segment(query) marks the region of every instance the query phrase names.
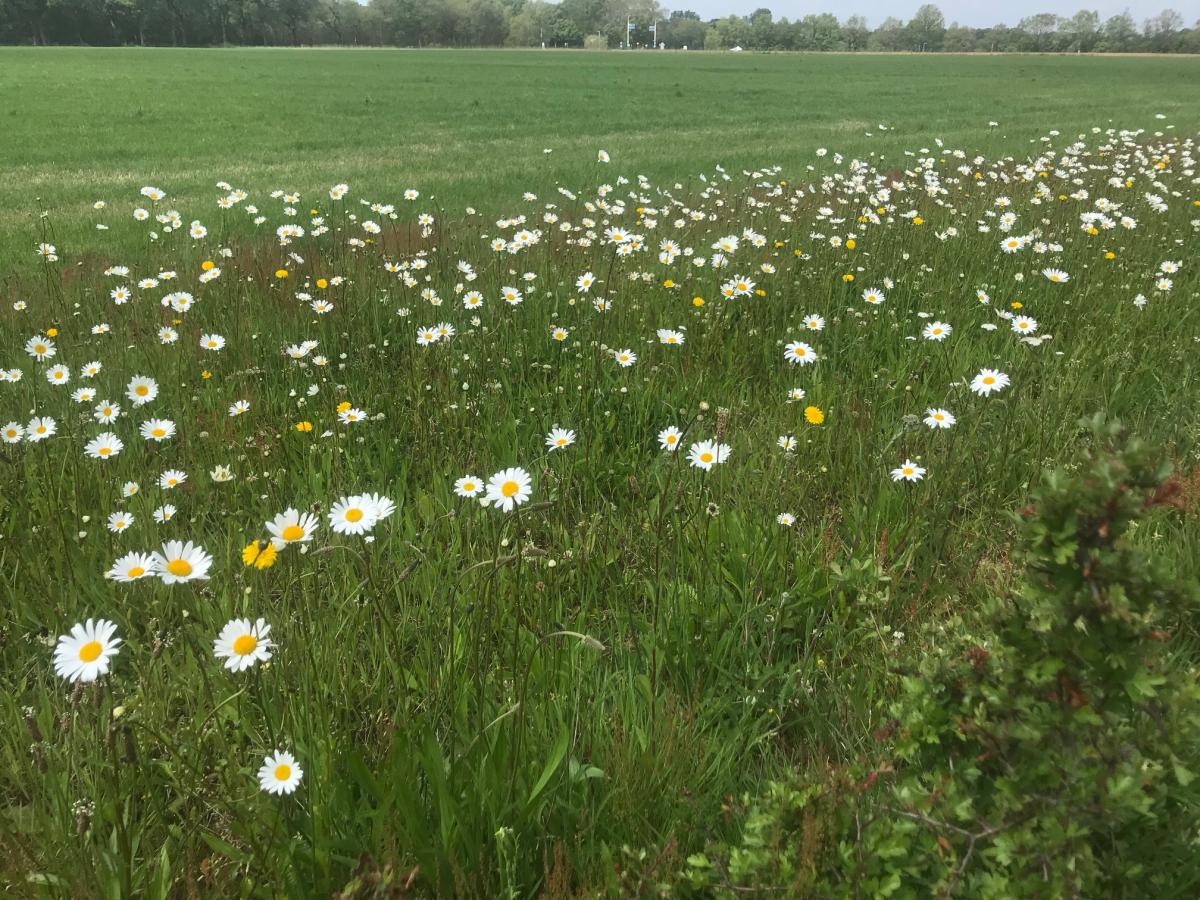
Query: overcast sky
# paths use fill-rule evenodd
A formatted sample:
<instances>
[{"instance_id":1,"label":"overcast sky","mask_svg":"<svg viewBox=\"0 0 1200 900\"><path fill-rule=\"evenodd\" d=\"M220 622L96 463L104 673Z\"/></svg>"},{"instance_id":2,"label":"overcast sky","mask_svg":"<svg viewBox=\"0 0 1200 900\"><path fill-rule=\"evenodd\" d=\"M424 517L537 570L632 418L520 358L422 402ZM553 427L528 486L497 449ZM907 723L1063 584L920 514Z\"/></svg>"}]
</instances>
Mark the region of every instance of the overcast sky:
<instances>
[{"instance_id":1,"label":"overcast sky","mask_svg":"<svg viewBox=\"0 0 1200 900\"><path fill-rule=\"evenodd\" d=\"M1069 17L1082 8L1096 10L1103 19L1128 10L1140 26L1144 18L1155 15L1165 8L1173 8L1182 14L1189 26L1200 17L1200 0L1144 0L1135 4L1124 0L1013 0L1002 3L977 0L948 0L937 4L944 14L947 22L977 27L999 24L1015 25L1022 17L1043 12L1050 12ZM921 4L921 0L897 3L886 0L850 0L807 2L803 0L659 0L669 9L693 9L706 19L732 13L745 15L760 7L770 8L777 18L786 17L793 19L815 12L833 12L842 20L855 14L864 16L872 28L890 15L907 21Z\"/></svg>"}]
</instances>

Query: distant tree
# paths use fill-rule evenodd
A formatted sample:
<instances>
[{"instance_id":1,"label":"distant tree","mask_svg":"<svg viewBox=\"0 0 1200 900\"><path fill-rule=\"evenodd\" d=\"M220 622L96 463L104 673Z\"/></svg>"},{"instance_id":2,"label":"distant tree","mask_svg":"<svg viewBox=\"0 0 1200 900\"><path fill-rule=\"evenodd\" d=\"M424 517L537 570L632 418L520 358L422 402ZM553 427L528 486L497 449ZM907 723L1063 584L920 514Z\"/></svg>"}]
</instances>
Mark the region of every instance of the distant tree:
<instances>
[{"instance_id":1,"label":"distant tree","mask_svg":"<svg viewBox=\"0 0 1200 900\"><path fill-rule=\"evenodd\" d=\"M864 17L860 15L853 15L848 18L842 27L842 35L848 50L855 51L867 49L870 31Z\"/></svg>"},{"instance_id":2,"label":"distant tree","mask_svg":"<svg viewBox=\"0 0 1200 900\"><path fill-rule=\"evenodd\" d=\"M925 52L933 52L941 49L946 29L944 15L936 5L930 4L924 4L918 9L913 18L907 25L907 30L909 34L909 49Z\"/></svg>"},{"instance_id":3,"label":"distant tree","mask_svg":"<svg viewBox=\"0 0 1200 900\"><path fill-rule=\"evenodd\" d=\"M1099 37L1100 21L1098 12L1087 10L1081 10L1069 19L1063 19L1059 21L1060 43L1061 49L1082 52L1091 52L1095 47Z\"/></svg>"},{"instance_id":4,"label":"distant tree","mask_svg":"<svg viewBox=\"0 0 1200 900\"><path fill-rule=\"evenodd\" d=\"M1098 49L1108 52L1129 52L1139 49L1139 35L1133 18L1127 10L1121 14L1111 17L1104 23Z\"/></svg>"},{"instance_id":5,"label":"distant tree","mask_svg":"<svg viewBox=\"0 0 1200 900\"><path fill-rule=\"evenodd\" d=\"M889 16L881 24L871 36L869 44L871 49L883 51L896 51L905 49L906 36L903 23L899 19Z\"/></svg>"},{"instance_id":6,"label":"distant tree","mask_svg":"<svg viewBox=\"0 0 1200 900\"><path fill-rule=\"evenodd\" d=\"M1059 29L1060 17L1051 13L1039 13L1025 18L1020 21L1017 27L1026 37L1024 49L1036 52L1042 52L1055 49L1055 36Z\"/></svg>"},{"instance_id":7,"label":"distant tree","mask_svg":"<svg viewBox=\"0 0 1200 900\"><path fill-rule=\"evenodd\" d=\"M946 31L942 49L947 52L973 52L976 48L977 37L975 30L952 23Z\"/></svg>"},{"instance_id":8,"label":"distant tree","mask_svg":"<svg viewBox=\"0 0 1200 900\"><path fill-rule=\"evenodd\" d=\"M1162 11L1158 16L1147 19L1144 24L1143 30L1147 43L1147 48L1154 52L1170 52L1175 49L1175 45L1185 27L1183 17L1176 11L1172 9Z\"/></svg>"}]
</instances>

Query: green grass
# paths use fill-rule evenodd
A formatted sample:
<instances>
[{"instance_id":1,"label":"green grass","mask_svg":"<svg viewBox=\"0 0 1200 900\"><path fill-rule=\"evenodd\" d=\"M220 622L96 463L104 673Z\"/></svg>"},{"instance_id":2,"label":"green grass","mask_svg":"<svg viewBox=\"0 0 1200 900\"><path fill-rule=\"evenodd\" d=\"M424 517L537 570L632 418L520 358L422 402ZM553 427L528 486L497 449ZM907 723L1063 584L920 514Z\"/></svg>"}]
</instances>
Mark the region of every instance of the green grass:
<instances>
[{"instance_id":1,"label":"green grass","mask_svg":"<svg viewBox=\"0 0 1200 900\"><path fill-rule=\"evenodd\" d=\"M1200 454L1195 346L1200 330L1193 259L1197 62L1185 59L947 58L392 52L0 50L0 88L23 99L0 133L3 256L12 262L0 315L0 366L24 375L0 386L0 423L53 415L59 433L42 443L0 444L0 593L6 604L0 675L0 883L8 893L160 897L187 893L325 895L382 867L424 894L480 896L630 896L671 881L689 855L739 833L749 797L774 778L829 779L878 748L897 674L938 640L938 626L1019 582L1010 518L1039 478L1087 445L1077 420L1101 410L1156 443L1192 480ZM105 679L74 687L53 674L55 639L89 616L114 620L125 643ZM120 555L192 539L215 557L207 582L117 584L102 576ZM264 617L278 646L272 662L232 675L213 657L213 640L230 618ZM321 531L263 571L243 566L240 553L286 508L317 509ZM532 473L533 497L510 515L453 496L454 479L510 466ZM324 514L341 495L382 492L399 507L365 539L333 535ZM1195 506L1138 535L1184 574L1196 574ZM708 257L714 240L750 228L766 236L761 248L744 239L725 270L656 260L663 237ZM292 749L306 774L294 796L262 795L253 774L274 748ZM996 198L1011 197L1016 229L1063 248L1001 254ZM488 249L498 215L523 216L542 242L513 255ZM1170 147L1105 148L1091 127L1164 129ZM1139 224L1087 235L1078 219L1105 195ZM733 447L730 460L706 474L686 464L686 444L716 436ZM837 154L878 158L864 194L839 191ZM1094 155L1021 173L1027 154L1068 147L1084 131ZM1017 301L1050 341L1022 344L1002 317ZM978 398L965 385L985 365L1012 376L1004 393ZM622 258L603 239L609 224L645 235L647 250ZM140 410L123 397L132 375L156 377L160 397ZM107 462L85 457L84 443L110 429L126 448ZM151 416L173 419L180 433L162 444L142 440L136 426ZM108 292L165 270L179 274L117 306ZM179 210L183 232L132 220L136 207ZM733 274L751 275L765 294L726 301L718 288ZM22 347L53 326L58 355L34 363ZM788 366L784 344L806 339L821 357L814 366ZM909 457L930 470L919 484L894 484L887 473ZM935 433L919 422L929 405L952 409L958 426ZM420 348L417 326L451 322L457 336ZM661 453L655 435L668 424L687 429L680 453ZM548 453L542 440L556 424L577 431L576 445ZM251 195L229 211L215 208L221 178ZM107 427L90 416L97 400L118 400L125 414ZM40 207L61 261L39 260ZM282 248L273 230L290 220L311 232ZM184 315L159 304L170 289L196 296ZM1166 260L1184 261L1169 292L1154 288ZM934 318L955 328L945 343L918 338ZM44 372L61 361L72 369L71 387L49 385ZM365 409L368 421L339 425L339 403ZM104 528L117 509L137 518L121 535ZM302 363L282 352L305 339L320 343ZM684 329L683 347L659 344L656 328ZM272 189L302 190L294 218ZM394 221L359 204L360 198L398 206ZM184 470L184 486L160 490L160 472ZM918 160L947 190L927 195ZM145 183L169 193L157 206L137 193ZM884 285L887 302L871 307L861 291ZM86 383L98 396L77 406L68 394ZM463 309L462 291L484 293L477 313ZM499 296L511 284L527 290L519 307ZM222 276L201 284L203 261L216 260ZM210 332L227 339L219 353L198 347ZM574 284L586 270L600 279L586 296ZM622 369L609 351L626 348L639 360ZM1118 159L1131 187L1106 184ZM1046 265L1069 271L1066 285L1042 277ZM344 202L325 193L339 180L352 184ZM1153 213L1144 194L1166 196L1170 209ZM104 367L90 383L77 374L92 359ZM333 302L321 316L298 291ZM152 517L163 502L178 508L165 525ZM871 197L894 179L910 189ZM331 230L314 237L312 208ZM408 266L409 287L384 262Z\"/></svg>"},{"instance_id":2,"label":"green grass","mask_svg":"<svg viewBox=\"0 0 1200 900\"><path fill-rule=\"evenodd\" d=\"M448 210L502 208L528 189L588 184L596 147L604 147L630 170L657 179L675 179L722 162L731 171L778 162L798 177L819 146L835 147L850 155L878 155L903 168L903 151L931 145L934 138L989 153L1026 153L1032 140L1053 128L1069 135L1099 125L1156 128L1152 113L1166 113L1179 128L1195 127L1200 119L1200 58L1020 57L495 51L293 50L176 50L0 48L0 96L12 98L0 115L0 231L14 236L35 231L37 213L48 209L72 241L87 233L90 202L151 183L163 187L176 202L207 205L217 197L214 181L311 192L346 179L365 197L391 197L410 184Z\"/></svg>"}]
</instances>

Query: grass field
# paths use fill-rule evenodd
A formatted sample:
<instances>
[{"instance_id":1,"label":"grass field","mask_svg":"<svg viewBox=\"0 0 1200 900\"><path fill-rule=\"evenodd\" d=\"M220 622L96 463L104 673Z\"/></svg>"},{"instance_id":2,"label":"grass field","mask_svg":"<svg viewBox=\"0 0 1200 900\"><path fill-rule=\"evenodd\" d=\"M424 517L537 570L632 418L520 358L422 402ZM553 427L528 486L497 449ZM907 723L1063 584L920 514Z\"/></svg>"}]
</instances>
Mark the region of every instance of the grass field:
<instances>
[{"instance_id":1,"label":"grass field","mask_svg":"<svg viewBox=\"0 0 1200 900\"><path fill-rule=\"evenodd\" d=\"M0 115L0 598L0 768L0 890L28 896L837 896L1195 896L1200 752L1196 581L1200 556L1200 420L1197 409L1200 63L1192 59L650 55L519 52L0 50L0 96L21 98Z\"/></svg>"},{"instance_id":2,"label":"grass field","mask_svg":"<svg viewBox=\"0 0 1200 900\"><path fill-rule=\"evenodd\" d=\"M388 197L411 185L450 212L469 204L498 211L533 187L587 185L596 146L618 155L629 172L676 180L719 163L732 171L778 163L797 177L821 145L864 157L876 154L903 168L903 151L929 146L936 137L986 153L1026 153L1034 140L1053 128L1067 135L1097 126L1154 127L1153 113L1165 113L1177 128L1196 128L1200 103L1200 58L1145 58L636 53L237 49L214 51L0 48L0 96L13 99L0 114L0 233L29 234L44 209L74 243L90 225L88 209L94 200L156 183L179 202L212 202L217 180L311 193L346 179L365 195ZM1 266L24 258L0 256Z\"/></svg>"}]
</instances>

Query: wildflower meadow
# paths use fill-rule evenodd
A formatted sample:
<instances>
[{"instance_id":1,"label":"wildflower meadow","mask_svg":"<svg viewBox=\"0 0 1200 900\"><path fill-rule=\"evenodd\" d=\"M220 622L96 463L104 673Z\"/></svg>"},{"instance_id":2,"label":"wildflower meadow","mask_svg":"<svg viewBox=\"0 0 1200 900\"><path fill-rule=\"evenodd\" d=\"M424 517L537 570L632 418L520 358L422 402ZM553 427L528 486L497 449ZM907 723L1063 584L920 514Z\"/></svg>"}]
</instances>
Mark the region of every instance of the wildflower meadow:
<instances>
[{"instance_id":1,"label":"wildflower meadow","mask_svg":"<svg viewBox=\"0 0 1200 900\"><path fill-rule=\"evenodd\" d=\"M10 274L0 277L0 706L0 883L11 896L667 897L1194 896L1200 881L1200 684L1197 680L1200 477L1197 122L1147 108L1069 129L1039 121L1035 138L1000 148L986 112L948 137L902 121L866 126L903 149L877 157L856 139L791 150L792 164L722 165L722 149L641 175L613 143L567 146L570 178L531 173L516 190L448 202L392 159L389 179L289 178L286 156L250 178L235 163L189 171L177 196L166 154L153 177L40 209L0 235Z\"/></svg>"}]
</instances>

